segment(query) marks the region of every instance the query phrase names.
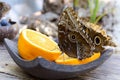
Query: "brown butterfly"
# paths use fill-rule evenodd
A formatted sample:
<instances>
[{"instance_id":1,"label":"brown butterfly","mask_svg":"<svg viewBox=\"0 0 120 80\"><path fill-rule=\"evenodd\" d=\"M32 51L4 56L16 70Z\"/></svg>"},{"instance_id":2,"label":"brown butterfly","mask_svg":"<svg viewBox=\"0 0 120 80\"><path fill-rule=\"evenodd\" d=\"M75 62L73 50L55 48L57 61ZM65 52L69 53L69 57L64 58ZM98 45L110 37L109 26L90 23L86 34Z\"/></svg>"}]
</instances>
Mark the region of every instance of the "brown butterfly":
<instances>
[{"instance_id":1,"label":"brown butterfly","mask_svg":"<svg viewBox=\"0 0 120 80\"><path fill-rule=\"evenodd\" d=\"M86 21L79 18L78 16L72 8L69 7L65 9L62 13L60 17L60 19L58 23L58 33L59 45L62 51L69 55L69 56L73 57L77 57L79 59L84 59L92 56L93 54L93 52L102 52L104 50L103 46L117 46L111 41L111 37L110 37L106 34L105 30L101 29L103 28L99 26L92 23Z\"/></svg>"}]
</instances>

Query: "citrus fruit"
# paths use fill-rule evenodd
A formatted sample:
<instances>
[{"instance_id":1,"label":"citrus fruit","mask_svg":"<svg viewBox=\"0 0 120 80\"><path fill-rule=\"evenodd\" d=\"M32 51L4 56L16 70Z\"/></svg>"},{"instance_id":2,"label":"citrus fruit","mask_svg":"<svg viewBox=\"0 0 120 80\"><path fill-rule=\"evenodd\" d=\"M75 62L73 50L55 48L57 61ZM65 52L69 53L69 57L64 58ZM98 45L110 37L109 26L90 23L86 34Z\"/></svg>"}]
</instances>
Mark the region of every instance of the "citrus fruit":
<instances>
[{"instance_id":1,"label":"citrus fruit","mask_svg":"<svg viewBox=\"0 0 120 80\"><path fill-rule=\"evenodd\" d=\"M32 60L39 56L40 56L48 60L52 61L56 59L60 56L61 52L57 44L58 43L56 43L48 37L45 35L39 32L28 29L24 29L26 30L23 30L20 34L18 41L18 47L19 55L23 58L27 60Z\"/></svg>"},{"instance_id":2,"label":"citrus fruit","mask_svg":"<svg viewBox=\"0 0 120 80\"><path fill-rule=\"evenodd\" d=\"M90 57L82 60L78 60L80 59L70 57L64 53L59 56L55 61L56 63L60 64L69 65L73 65L86 64L95 60L99 58L100 56L100 52L96 53L95 53Z\"/></svg>"}]
</instances>

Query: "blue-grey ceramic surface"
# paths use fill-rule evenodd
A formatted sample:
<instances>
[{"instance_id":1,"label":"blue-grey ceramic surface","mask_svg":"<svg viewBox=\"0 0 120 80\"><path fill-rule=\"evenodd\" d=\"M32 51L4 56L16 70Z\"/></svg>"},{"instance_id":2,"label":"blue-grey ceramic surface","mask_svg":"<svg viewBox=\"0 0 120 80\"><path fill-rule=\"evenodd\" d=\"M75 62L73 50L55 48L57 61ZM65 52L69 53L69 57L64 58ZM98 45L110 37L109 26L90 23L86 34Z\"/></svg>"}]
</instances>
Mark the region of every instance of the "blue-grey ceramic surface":
<instances>
[{"instance_id":1,"label":"blue-grey ceramic surface","mask_svg":"<svg viewBox=\"0 0 120 80\"><path fill-rule=\"evenodd\" d=\"M114 50L109 49L105 50L100 58L90 63L82 65L74 65L76 66L68 65L64 65L56 64L55 62L51 62L39 57L31 61L29 61L22 59L19 55L17 47L17 42L7 39L4 40L5 44L5 45L9 53L15 62L15 63L19 65L19 67L20 67L29 74L31 74L33 76L44 79L62 79L75 77L80 75L81 74L88 72L94 69L104 62L105 60L109 58L113 51Z\"/></svg>"}]
</instances>

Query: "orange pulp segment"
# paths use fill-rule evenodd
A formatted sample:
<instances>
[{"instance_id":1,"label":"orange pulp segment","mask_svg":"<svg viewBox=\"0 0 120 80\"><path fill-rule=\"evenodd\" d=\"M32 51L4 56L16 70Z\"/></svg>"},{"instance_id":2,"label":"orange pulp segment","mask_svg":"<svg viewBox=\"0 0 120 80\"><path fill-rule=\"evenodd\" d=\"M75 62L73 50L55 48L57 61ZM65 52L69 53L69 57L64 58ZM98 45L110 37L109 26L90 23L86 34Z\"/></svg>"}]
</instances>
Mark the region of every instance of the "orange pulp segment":
<instances>
[{"instance_id":1,"label":"orange pulp segment","mask_svg":"<svg viewBox=\"0 0 120 80\"><path fill-rule=\"evenodd\" d=\"M40 56L46 59L51 61L55 60L60 56L61 52L56 42L55 42L45 35L39 32L28 29L24 29L26 30L23 30L20 34L18 41L18 50L21 57L27 60L32 60L39 56Z\"/></svg>"},{"instance_id":2,"label":"orange pulp segment","mask_svg":"<svg viewBox=\"0 0 120 80\"><path fill-rule=\"evenodd\" d=\"M80 59L70 57L64 53L55 60L55 62L59 64L70 65L75 65L86 64L93 61L98 59L100 56L100 52L96 53L95 53L90 57L82 60L78 60Z\"/></svg>"}]
</instances>

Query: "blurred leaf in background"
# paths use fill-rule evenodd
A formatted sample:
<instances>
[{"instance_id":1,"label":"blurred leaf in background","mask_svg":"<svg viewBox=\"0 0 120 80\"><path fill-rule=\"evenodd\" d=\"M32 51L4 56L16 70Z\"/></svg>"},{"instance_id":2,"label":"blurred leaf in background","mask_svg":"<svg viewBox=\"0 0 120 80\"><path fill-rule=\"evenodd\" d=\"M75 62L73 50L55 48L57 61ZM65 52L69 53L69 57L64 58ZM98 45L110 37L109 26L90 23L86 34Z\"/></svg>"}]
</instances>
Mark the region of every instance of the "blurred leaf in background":
<instances>
[{"instance_id":1,"label":"blurred leaf in background","mask_svg":"<svg viewBox=\"0 0 120 80\"><path fill-rule=\"evenodd\" d=\"M88 3L90 11L90 22L95 23L93 24L97 24L100 19L107 14L104 13L99 16L97 16L97 14L99 10L100 4L99 0L88 0Z\"/></svg>"},{"instance_id":2,"label":"blurred leaf in background","mask_svg":"<svg viewBox=\"0 0 120 80\"><path fill-rule=\"evenodd\" d=\"M90 22L94 23L96 20L97 13L99 9L99 0L88 0L88 2L90 10Z\"/></svg>"}]
</instances>

